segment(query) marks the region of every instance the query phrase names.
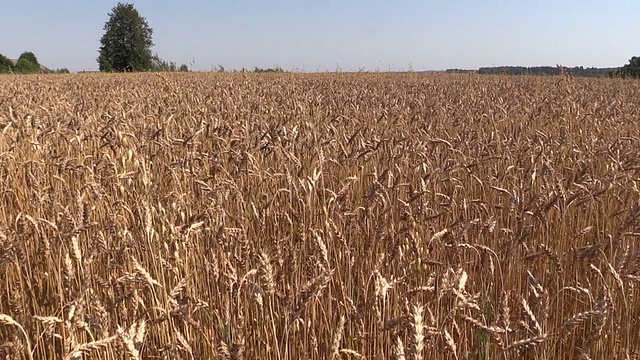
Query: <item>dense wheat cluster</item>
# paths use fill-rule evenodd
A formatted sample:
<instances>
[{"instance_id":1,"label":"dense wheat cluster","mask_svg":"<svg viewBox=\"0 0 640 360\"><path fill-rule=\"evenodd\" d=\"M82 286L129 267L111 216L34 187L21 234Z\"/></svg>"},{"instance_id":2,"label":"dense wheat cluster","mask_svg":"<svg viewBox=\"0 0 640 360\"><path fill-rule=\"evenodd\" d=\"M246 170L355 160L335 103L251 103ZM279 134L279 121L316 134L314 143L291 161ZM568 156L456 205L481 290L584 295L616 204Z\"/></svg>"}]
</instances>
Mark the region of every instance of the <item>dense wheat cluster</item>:
<instances>
[{"instance_id":1,"label":"dense wheat cluster","mask_svg":"<svg viewBox=\"0 0 640 360\"><path fill-rule=\"evenodd\" d=\"M582 80L565 77L481 77L473 75L365 74L169 74L0 77L0 357L12 359L350 359L638 359L640 355L640 126L640 83L619 80Z\"/></svg>"}]
</instances>

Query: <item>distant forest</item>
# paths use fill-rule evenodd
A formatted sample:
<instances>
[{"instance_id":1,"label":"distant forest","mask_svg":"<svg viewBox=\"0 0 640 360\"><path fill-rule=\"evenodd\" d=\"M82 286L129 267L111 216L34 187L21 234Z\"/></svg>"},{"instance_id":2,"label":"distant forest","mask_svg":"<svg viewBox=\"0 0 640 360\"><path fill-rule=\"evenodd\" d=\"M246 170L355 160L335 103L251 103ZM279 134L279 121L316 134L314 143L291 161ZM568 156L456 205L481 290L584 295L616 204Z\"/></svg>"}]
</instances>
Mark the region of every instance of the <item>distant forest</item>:
<instances>
[{"instance_id":1,"label":"distant forest","mask_svg":"<svg viewBox=\"0 0 640 360\"><path fill-rule=\"evenodd\" d=\"M610 77L618 68L597 68L593 67L589 68L585 68L581 66L572 68L566 67L558 67L544 66L534 67L512 66L501 66L499 67L482 67L477 70L451 69L446 70L447 73L464 73L493 74L516 75L558 75L564 72L576 77Z\"/></svg>"}]
</instances>

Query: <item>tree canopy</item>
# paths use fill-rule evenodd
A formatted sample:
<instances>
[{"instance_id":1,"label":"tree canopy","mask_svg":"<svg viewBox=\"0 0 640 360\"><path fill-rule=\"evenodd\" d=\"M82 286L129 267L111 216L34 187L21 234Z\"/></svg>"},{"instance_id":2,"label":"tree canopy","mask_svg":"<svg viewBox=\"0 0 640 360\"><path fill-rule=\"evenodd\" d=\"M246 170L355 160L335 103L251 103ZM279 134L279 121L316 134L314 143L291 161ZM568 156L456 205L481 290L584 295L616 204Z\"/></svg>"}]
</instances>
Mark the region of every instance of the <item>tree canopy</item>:
<instances>
[{"instance_id":1,"label":"tree canopy","mask_svg":"<svg viewBox=\"0 0 640 360\"><path fill-rule=\"evenodd\" d=\"M40 65L37 59L37 58L33 52L23 52L20 56L18 60L18 61L23 60L25 60L30 62L33 64Z\"/></svg>"},{"instance_id":2,"label":"tree canopy","mask_svg":"<svg viewBox=\"0 0 640 360\"><path fill-rule=\"evenodd\" d=\"M153 30L148 24L146 19L139 14L132 4L118 3L109 14L109 20L105 23L104 30L105 32L100 41L101 45L99 52L98 62L100 71L120 72L129 71L144 71L149 70L153 67L151 49L153 45L152 38Z\"/></svg>"}]
</instances>

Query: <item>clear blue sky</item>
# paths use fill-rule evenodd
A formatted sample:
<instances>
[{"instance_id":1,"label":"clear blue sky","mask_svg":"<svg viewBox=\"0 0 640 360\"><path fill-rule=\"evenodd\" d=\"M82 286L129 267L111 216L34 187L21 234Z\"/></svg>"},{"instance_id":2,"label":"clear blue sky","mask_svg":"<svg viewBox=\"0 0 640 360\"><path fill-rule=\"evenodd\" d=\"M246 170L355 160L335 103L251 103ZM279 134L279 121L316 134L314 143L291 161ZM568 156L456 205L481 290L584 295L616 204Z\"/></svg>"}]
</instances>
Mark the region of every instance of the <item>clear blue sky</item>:
<instances>
[{"instance_id":1,"label":"clear blue sky","mask_svg":"<svg viewBox=\"0 0 640 360\"><path fill-rule=\"evenodd\" d=\"M477 68L482 66L509 65L622 66L631 56L640 55L640 1L547 0L507 1L451 0L447 1L333 0L259 0L197 1L140 0L131 1L153 29L154 51L168 61L191 64L194 70L209 70L220 65L228 69L280 66L288 70L320 71L335 70L338 66L343 70L408 70L411 65L414 70L457 68ZM42 64L52 68L66 67L72 71L97 69L96 57L104 24L117 1L91 0L1 0L0 22L3 34L0 40L0 53L15 59L24 51L33 51Z\"/></svg>"}]
</instances>

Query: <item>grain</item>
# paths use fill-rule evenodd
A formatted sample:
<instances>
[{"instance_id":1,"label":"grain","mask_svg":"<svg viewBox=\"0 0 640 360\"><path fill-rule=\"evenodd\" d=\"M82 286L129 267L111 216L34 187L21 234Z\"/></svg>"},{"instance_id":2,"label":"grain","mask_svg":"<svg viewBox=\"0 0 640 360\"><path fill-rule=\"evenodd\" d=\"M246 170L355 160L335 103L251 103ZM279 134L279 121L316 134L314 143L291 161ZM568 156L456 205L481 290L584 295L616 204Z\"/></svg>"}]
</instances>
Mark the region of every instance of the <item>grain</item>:
<instances>
[{"instance_id":1,"label":"grain","mask_svg":"<svg viewBox=\"0 0 640 360\"><path fill-rule=\"evenodd\" d=\"M639 82L616 79L582 79L565 77L514 77L441 74L305 74L192 73L186 74L103 74L0 76L0 315L0 358L152 358L305 359L344 358L449 359L458 357L563 359L568 358L639 358L640 333L637 327L640 272L640 192L637 185L640 167Z\"/></svg>"}]
</instances>

